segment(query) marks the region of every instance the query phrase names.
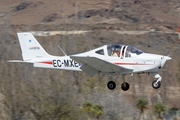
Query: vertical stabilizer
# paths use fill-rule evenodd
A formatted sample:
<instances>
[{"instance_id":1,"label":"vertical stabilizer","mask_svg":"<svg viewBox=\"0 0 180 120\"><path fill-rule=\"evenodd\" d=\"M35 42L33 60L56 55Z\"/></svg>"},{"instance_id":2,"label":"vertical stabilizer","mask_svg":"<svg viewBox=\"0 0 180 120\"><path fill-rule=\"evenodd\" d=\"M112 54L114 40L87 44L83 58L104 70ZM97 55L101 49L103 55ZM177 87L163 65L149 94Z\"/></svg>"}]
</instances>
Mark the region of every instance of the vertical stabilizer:
<instances>
[{"instance_id":1,"label":"vertical stabilizer","mask_svg":"<svg viewBox=\"0 0 180 120\"><path fill-rule=\"evenodd\" d=\"M25 32L21 33L17 33L20 44L20 45L22 52L22 56L24 61L27 60L31 60L37 58L49 57L50 56L43 48L39 43L34 37L31 33Z\"/></svg>"}]
</instances>

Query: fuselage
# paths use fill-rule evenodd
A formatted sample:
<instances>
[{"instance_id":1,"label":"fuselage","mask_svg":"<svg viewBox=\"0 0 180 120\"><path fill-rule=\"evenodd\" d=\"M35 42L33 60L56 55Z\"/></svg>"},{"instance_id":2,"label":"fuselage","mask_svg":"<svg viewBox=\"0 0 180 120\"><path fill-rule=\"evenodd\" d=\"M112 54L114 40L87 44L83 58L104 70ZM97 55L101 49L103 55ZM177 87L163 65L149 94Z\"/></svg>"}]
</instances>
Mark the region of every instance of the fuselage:
<instances>
[{"instance_id":1,"label":"fuselage","mask_svg":"<svg viewBox=\"0 0 180 120\"><path fill-rule=\"evenodd\" d=\"M95 57L111 63L128 69L132 69L133 71L133 73L142 73L147 72L145 73L154 72L158 72L159 68L161 68L162 58L165 56L161 55L153 54L141 52L140 54L135 53L131 52L128 52L128 46L122 46L120 51L119 49L120 56L111 56L109 52L110 52L107 45L105 45L103 46L98 48L90 51L74 55L71 56L92 57ZM32 63L34 63L34 67L46 68L59 69L65 70L82 71L80 68L82 65L82 63L79 63L74 60L70 58L70 56L50 56L52 57L45 58L41 58L33 59ZM123 56L122 53L122 52L125 52ZM124 51L121 49L124 48ZM126 74L130 74L132 73L128 73ZM122 73L117 73L120 74Z\"/></svg>"}]
</instances>

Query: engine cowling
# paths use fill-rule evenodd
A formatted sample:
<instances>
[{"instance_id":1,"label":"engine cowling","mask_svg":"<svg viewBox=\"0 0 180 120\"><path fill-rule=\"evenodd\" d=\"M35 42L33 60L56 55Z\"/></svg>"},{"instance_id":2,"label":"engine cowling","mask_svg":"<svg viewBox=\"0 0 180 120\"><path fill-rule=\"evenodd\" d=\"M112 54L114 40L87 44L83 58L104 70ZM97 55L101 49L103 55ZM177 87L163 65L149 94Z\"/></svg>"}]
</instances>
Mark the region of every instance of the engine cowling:
<instances>
[{"instance_id":1,"label":"engine cowling","mask_svg":"<svg viewBox=\"0 0 180 120\"><path fill-rule=\"evenodd\" d=\"M164 56L161 61L161 63L160 67L162 68L165 64L167 60Z\"/></svg>"}]
</instances>

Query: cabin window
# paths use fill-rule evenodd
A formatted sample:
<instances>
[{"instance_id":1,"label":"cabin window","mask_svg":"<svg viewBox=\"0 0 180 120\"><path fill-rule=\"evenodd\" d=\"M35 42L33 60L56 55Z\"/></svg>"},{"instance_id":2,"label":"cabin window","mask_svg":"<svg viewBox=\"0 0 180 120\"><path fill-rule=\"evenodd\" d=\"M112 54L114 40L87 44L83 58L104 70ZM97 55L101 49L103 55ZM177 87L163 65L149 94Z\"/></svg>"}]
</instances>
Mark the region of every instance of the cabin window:
<instances>
[{"instance_id":1,"label":"cabin window","mask_svg":"<svg viewBox=\"0 0 180 120\"><path fill-rule=\"evenodd\" d=\"M102 55L104 55L104 50L102 49L95 52L96 53Z\"/></svg>"}]
</instances>

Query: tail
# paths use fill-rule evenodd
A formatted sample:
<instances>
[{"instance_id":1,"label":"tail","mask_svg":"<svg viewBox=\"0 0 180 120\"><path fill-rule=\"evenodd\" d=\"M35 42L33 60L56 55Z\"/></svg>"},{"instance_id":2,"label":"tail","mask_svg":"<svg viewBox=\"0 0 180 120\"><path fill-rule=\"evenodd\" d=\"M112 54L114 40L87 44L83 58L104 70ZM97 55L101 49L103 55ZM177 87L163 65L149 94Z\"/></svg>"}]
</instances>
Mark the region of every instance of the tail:
<instances>
[{"instance_id":1,"label":"tail","mask_svg":"<svg viewBox=\"0 0 180 120\"><path fill-rule=\"evenodd\" d=\"M24 61L26 61L38 58L48 57L50 56L43 48L31 33L25 32L21 32L23 33L17 33L20 45L22 52L22 57Z\"/></svg>"}]
</instances>

